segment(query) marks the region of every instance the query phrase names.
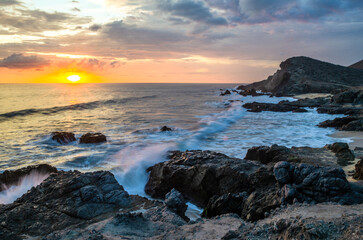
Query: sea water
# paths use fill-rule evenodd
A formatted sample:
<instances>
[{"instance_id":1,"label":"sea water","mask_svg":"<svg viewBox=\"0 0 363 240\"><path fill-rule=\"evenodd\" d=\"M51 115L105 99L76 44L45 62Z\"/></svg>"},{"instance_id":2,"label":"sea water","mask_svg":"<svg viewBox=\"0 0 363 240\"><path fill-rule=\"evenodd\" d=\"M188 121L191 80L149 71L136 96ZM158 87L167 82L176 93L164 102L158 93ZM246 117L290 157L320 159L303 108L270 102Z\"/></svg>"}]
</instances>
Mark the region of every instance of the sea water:
<instances>
[{"instance_id":1,"label":"sea water","mask_svg":"<svg viewBox=\"0 0 363 240\"><path fill-rule=\"evenodd\" d=\"M329 136L336 130L316 127L320 122L337 117L337 115L317 114L316 109L308 109L307 113L249 112L241 106L247 102L262 102L277 103L282 100L296 101L292 98L280 98L265 96L254 97L250 96L244 97L235 93L220 97L221 89L236 87L236 84L0 84L0 170L13 169L35 164L47 163L60 169L85 171L108 170L114 173L118 181L132 194L144 195L144 187L148 177L146 168L166 159L166 153L170 150L193 150L197 149L217 151L233 157L244 158L248 148L255 146L277 144L289 147L296 146L322 147L327 144L339 141L351 141L348 139L335 139ZM50 139L53 131L65 131L74 132L77 138L88 132L101 132L107 136L107 143L97 144L80 144L76 142L65 145L60 144ZM44 178L32 176L17 188L1 193L0 198L13 199ZM174 131L164 132L158 131L164 125L171 127Z\"/></svg>"}]
</instances>

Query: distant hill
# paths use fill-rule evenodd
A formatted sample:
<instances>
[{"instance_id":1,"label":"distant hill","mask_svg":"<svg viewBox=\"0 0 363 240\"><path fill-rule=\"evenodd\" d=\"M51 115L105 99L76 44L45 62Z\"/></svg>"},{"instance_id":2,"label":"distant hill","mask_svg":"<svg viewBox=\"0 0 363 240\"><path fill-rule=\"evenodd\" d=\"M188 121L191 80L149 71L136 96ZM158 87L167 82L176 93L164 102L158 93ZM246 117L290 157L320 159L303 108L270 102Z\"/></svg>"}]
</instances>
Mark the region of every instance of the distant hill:
<instances>
[{"instance_id":1,"label":"distant hill","mask_svg":"<svg viewBox=\"0 0 363 240\"><path fill-rule=\"evenodd\" d=\"M293 57L284 61L280 64L280 68L274 75L270 76L265 80L244 86L240 86L239 89L252 89L252 88L266 92L270 92L275 95L288 96L309 93L329 93L333 91L363 85L363 71L358 69L333 64L306 57L301 56L299 57Z\"/></svg>"},{"instance_id":2,"label":"distant hill","mask_svg":"<svg viewBox=\"0 0 363 240\"><path fill-rule=\"evenodd\" d=\"M362 60L358 62L349 66L350 68L361 69L363 70L363 60Z\"/></svg>"}]
</instances>

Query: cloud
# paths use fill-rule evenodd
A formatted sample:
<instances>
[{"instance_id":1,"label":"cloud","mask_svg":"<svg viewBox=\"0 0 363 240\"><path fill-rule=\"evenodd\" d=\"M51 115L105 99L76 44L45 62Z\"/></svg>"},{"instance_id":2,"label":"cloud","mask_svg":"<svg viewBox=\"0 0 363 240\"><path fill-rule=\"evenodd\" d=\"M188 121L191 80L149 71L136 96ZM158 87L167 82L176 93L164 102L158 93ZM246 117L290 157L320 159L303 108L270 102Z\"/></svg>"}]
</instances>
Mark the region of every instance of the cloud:
<instances>
[{"instance_id":1,"label":"cloud","mask_svg":"<svg viewBox=\"0 0 363 240\"><path fill-rule=\"evenodd\" d=\"M89 30L93 31L97 31L101 29L102 27L103 26L96 24L94 24L90 26L89 29Z\"/></svg>"},{"instance_id":2,"label":"cloud","mask_svg":"<svg viewBox=\"0 0 363 240\"><path fill-rule=\"evenodd\" d=\"M17 69L18 69L41 68L50 64L48 60L38 56L37 55L25 56L22 54L13 54L9 56L0 60L0 67L4 68Z\"/></svg>"},{"instance_id":3,"label":"cloud","mask_svg":"<svg viewBox=\"0 0 363 240\"><path fill-rule=\"evenodd\" d=\"M75 7L71 9L72 11L79 12L81 11L79 8Z\"/></svg>"},{"instance_id":4,"label":"cloud","mask_svg":"<svg viewBox=\"0 0 363 240\"><path fill-rule=\"evenodd\" d=\"M183 17L190 20L200 23L211 25L228 25L228 21L223 17L219 16L215 13L211 11L211 9L206 6L203 1L183 0L173 0L171 1L167 0L163 0L156 6L161 10L170 14L173 16Z\"/></svg>"},{"instance_id":5,"label":"cloud","mask_svg":"<svg viewBox=\"0 0 363 240\"><path fill-rule=\"evenodd\" d=\"M21 4L19 1L15 0L1 0L0 2L0 6L4 6L17 5Z\"/></svg>"}]
</instances>

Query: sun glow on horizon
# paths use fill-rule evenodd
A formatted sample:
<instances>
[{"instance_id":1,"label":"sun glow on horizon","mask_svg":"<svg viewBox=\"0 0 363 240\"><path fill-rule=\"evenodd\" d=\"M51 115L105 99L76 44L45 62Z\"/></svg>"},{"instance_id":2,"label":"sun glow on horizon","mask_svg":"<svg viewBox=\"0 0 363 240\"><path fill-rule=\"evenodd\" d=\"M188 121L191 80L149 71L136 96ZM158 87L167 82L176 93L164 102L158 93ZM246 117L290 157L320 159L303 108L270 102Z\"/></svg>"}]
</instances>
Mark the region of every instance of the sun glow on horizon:
<instances>
[{"instance_id":1,"label":"sun glow on horizon","mask_svg":"<svg viewBox=\"0 0 363 240\"><path fill-rule=\"evenodd\" d=\"M71 75L67 77L67 81L68 80L74 83L80 81L81 79L82 78L78 75Z\"/></svg>"}]
</instances>

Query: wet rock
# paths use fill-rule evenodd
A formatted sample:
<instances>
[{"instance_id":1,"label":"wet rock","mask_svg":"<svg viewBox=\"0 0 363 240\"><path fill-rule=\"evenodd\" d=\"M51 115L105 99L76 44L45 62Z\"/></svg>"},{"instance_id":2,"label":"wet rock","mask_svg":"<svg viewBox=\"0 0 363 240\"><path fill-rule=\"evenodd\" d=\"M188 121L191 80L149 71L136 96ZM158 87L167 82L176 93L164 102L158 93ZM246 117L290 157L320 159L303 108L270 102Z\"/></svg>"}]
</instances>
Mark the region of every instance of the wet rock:
<instances>
[{"instance_id":1,"label":"wet rock","mask_svg":"<svg viewBox=\"0 0 363 240\"><path fill-rule=\"evenodd\" d=\"M105 142L107 141L106 136L101 133L88 133L83 135L82 135L79 142L82 144L82 143L86 144L99 143Z\"/></svg>"},{"instance_id":2,"label":"wet rock","mask_svg":"<svg viewBox=\"0 0 363 240\"><path fill-rule=\"evenodd\" d=\"M363 118L360 118L360 119L353 121L352 121L347 124L343 126L342 126L340 130L347 131L363 131Z\"/></svg>"},{"instance_id":3,"label":"wet rock","mask_svg":"<svg viewBox=\"0 0 363 240\"><path fill-rule=\"evenodd\" d=\"M224 214L229 213L235 213L241 216L244 205L244 201L245 202L248 196L248 192L243 192L241 193L231 193L225 194L221 196L216 195L211 198L210 199L207 205L202 214L202 216L210 218L215 216Z\"/></svg>"},{"instance_id":4,"label":"wet rock","mask_svg":"<svg viewBox=\"0 0 363 240\"><path fill-rule=\"evenodd\" d=\"M249 149L245 157L245 159L258 161L264 164L271 162L285 161L288 157L288 156L291 152L292 151L288 148L283 146L274 145L270 146L272 147L264 146L253 147Z\"/></svg>"},{"instance_id":5,"label":"wet rock","mask_svg":"<svg viewBox=\"0 0 363 240\"><path fill-rule=\"evenodd\" d=\"M166 193L174 188L183 194L186 199L201 207L205 207L212 196L217 195L221 195L229 193L237 193L249 190L251 185L257 187L271 184L275 182L271 170L259 163L229 157L223 154L210 151L202 151L197 150L181 152L177 150L171 154L169 161L156 164L148 169L150 173L149 179L145 187L145 192L155 198L164 198Z\"/></svg>"},{"instance_id":6,"label":"wet rock","mask_svg":"<svg viewBox=\"0 0 363 240\"><path fill-rule=\"evenodd\" d=\"M185 213L187 209L186 201L181 193L177 191L177 190L173 188L165 197L165 202L166 206L174 212L176 213L184 219L187 219L185 215Z\"/></svg>"},{"instance_id":7,"label":"wet rock","mask_svg":"<svg viewBox=\"0 0 363 240\"><path fill-rule=\"evenodd\" d=\"M6 229L17 235L25 234L33 236L37 236L46 235L56 230L63 229L76 224L82 223L108 213L117 211L121 208L129 207L132 202L127 192L117 182L112 173L103 171L88 173L81 173L77 171L71 172L58 171L52 174L38 186L33 188L21 197L11 204L0 206L0 222L6 222Z\"/></svg>"},{"instance_id":8,"label":"wet rock","mask_svg":"<svg viewBox=\"0 0 363 240\"><path fill-rule=\"evenodd\" d=\"M228 90L227 90L219 95L221 95L222 96L229 95L232 93Z\"/></svg>"},{"instance_id":9,"label":"wet rock","mask_svg":"<svg viewBox=\"0 0 363 240\"><path fill-rule=\"evenodd\" d=\"M47 164L39 164L41 165L28 166L28 167L15 170L6 170L2 173L0 173L0 192L4 190L3 188L7 186L8 187L12 185L18 185L19 180L24 177L31 174L32 173L36 173L42 175L53 173L57 173L57 169Z\"/></svg>"},{"instance_id":10,"label":"wet rock","mask_svg":"<svg viewBox=\"0 0 363 240\"><path fill-rule=\"evenodd\" d=\"M264 93L259 93L255 90L257 89L247 89L245 90L241 89L243 90L239 92L240 95L245 96L250 96L254 97L258 96L267 95Z\"/></svg>"},{"instance_id":11,"label":"wet rock","mask_svg":"<svg viewBox=\"0 0 363 240\"><path fill-rule=\"evenodd\" d=\"M251 103L247 103L242 106L247 109L249 110L247 111L254 112L269 111L278 112L282 112L299 111L300 109L300 107L293 106L291 105L281 104L263 103L253 102Z\"/></svg>"},{"instance_id":12,"label":"wet rock","mask_svg":"<svg viewBox=\"0 0 363 240\"><path fill-rule=\"evenodd\" d=\"M360 107L350 107L331 105L333 106L322 106L317 108L317 112L319 113L334 114L354 115L358 115L363 114L363 109Z\"/></svg>"},{"instance_id":13,"label":"wet rock","mask_svg":"<svg viewBox=\"0 0 363 240\"><path fill-rule=\"evenodd\" d=\"M363 180L363 159L362 159L360 160L359 160L355 166L355 171L353 177L355 179L359 180Z\"/></svg>"},{"instance_id":14,"label":"wet rock","mask_svg":"<svg viewBox=\"0 0 363 240\"><path fill-rule=\"evenodd\" d=\"M160 128L160 130L161 132L172 131L172 128L171 128L167 126L164 126Z\"/></svg>"},{"instance_id":15,"label":"wet rock","mask_svg":"<svg viewBox=\"0 0 363 240\"><path fill-rule=\"evenodd\" d=\"M71 142L76 141L76 139L74 133L68 132L54 132L50 135L52 135L52 140L56 141L61 144L67 144Z\"/></svg>"},{"instance_id":16,"label":"wet rock","mask_svg":"<svg viewBox=\"0 0 363 240\"><path fill-rule=\"evenodd\" d=\"M332 120L327 120L318 124L318 126L323 128L332 127L337 129L341 129L344 125L346 125L351 122L360 119L357 117L353 117L347 116L349 117L337 118L336 118Z\"/></svg>"},{"instance_id":17,"label":"wet rock","mask_svg":"<svg viewBox=\"0 0 363 240\"><path fill-rule=\"evenodd\" d=\"M303 108L298 108L300 109L296 109L291 112L300 113L309 112L307 110Z\"/></svg>"}]
</instances>

